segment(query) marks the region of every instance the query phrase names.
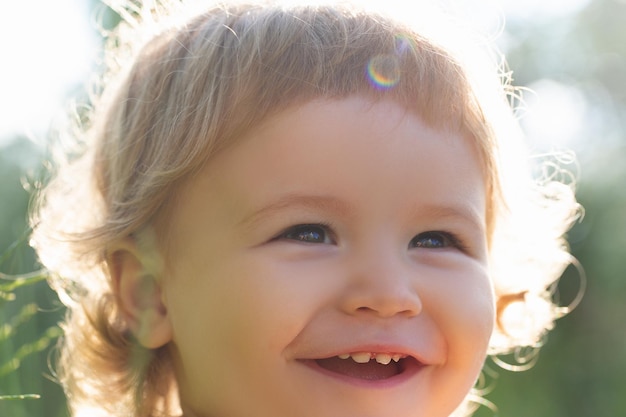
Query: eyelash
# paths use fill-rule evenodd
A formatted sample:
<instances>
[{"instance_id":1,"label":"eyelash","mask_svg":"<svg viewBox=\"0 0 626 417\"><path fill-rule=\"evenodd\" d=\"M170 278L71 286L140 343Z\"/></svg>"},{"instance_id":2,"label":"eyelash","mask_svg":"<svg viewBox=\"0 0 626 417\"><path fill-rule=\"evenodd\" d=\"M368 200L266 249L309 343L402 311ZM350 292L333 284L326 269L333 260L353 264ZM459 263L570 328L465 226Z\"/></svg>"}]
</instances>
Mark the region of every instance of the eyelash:
<instances>
[{"instance_id":1,"label":"eyelash","mask_svg":"<svg viewBox=\"0 0 626 417\"><path fill-rule=\"evenodd\" d=\"M290 240L310 244L332 244L336 243L336 239L330 225L321 223L315 224L300 224L289 227L272 239L272 241L281 240ZM459 238L453 233L442 231L428 231L419 234L412 238L408 245L410 249L414 248L435 249L455 248L463 252L467 252L467 248Z\"/></svg>"},{"instance_id":2,"label":"eyelash","mask_svg":"<svg viewBox=\"0 0 626 417\"><path fill-rule=\"evenodd\" d=\"M300 224L292 226L286 229L274 238L271 240L293 240L299 242L311 244L336 243L329 225L319 223L321 224Z\"/></svg>"},{"instance_id":3,"label":"eyelash","mask_svg":"<svg viewBox=\"0 0 626 417\"><path fill-rule=\"evenodd\" d=\"M409 241L409 248L443 249L451 247L459 250L463 252L467 252L467 248L461 240L453 233L442 231L427 231L429 232L424 232L417 235ZM427 246L418 242L427 240L429 242L430 246ZM437 239L442 244L433 244Z\"/></svg>"}]
</instances>

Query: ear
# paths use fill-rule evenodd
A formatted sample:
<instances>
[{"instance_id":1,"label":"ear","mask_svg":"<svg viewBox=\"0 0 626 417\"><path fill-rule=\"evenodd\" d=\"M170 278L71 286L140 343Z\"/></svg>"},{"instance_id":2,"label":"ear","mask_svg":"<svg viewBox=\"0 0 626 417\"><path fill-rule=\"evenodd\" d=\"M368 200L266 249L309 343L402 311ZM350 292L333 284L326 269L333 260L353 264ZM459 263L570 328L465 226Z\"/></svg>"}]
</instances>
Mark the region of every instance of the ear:
<instances>
[{"instance_id":1,"label":"ear","mask_svg":"<svg viewBox=\"0 0 626 417\"><path fill-rule=\"evenodd\" d=\"M159 279L160 271L155 271L151 268L154 264L149 257L155 255L143 253L132 238L128 238L113 245L109 249L107 258L114 294L119 307L127 322L130 329L140 344L146 348L153 349L163 346L172 339L172 330L166 307L163 300L161 284Z\"/></svg>"}]
</instances>

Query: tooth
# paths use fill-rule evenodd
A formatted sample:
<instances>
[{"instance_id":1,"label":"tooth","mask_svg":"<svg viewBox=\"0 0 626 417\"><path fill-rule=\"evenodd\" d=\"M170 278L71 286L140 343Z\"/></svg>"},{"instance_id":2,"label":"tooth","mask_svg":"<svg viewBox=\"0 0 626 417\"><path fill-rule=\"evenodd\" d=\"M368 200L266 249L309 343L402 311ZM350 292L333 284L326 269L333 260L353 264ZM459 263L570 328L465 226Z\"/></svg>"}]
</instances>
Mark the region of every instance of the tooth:
<instances>
[{"instance_id":1,"label":"tooth","mask_svg":"<svg viewBox=\"0 0 626 417\"><path fill-rule=\"evenodd\" d=\"M398 362L401 358L401 355L399 354L394 354L392 357L392 358L394 362Z\"/></svg>"},{"instance_id":2,"label":"tooth","mask_svg":"<svg viewBox=\"0 0 626 417\"><path fill-rule=\"evenodd\" d=\"M382 353L377 353L375 358L377 363L381 364L386 365L390 363L392 359L392 356L388 354Z\"/></svg>"},{"instance_id":3,"label":"tooth","mask_svg":"<svg viewBox=\"0 0 626 417\"><path fill-rule=\"evenodd\" d=\"M368 363L371 358L371 353L365 352L359 352L357 353L352 353L351 356L354 361L358 363Z\"/></svg>"},{"instance_id":4,"label":"tooth","mask_svg":"<svg viewBox=\"0 0 626 417\"><path fill-rule=\"evenodd\" d=\"M341 354L337 356L341 359L348 359L350 356L350 354L346 353L345 354Z\"/></svg>"}]
</instances>

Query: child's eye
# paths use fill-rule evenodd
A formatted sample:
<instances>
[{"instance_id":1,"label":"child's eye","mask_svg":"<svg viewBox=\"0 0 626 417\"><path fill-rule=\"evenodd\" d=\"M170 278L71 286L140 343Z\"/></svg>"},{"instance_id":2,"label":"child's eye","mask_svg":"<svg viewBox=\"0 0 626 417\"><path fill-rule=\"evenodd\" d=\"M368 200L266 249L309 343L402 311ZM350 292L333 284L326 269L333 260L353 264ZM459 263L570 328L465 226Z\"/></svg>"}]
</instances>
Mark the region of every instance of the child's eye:
<instances>
[{"instance_id":1,"label":"child's eye","mask_svg":"<svg viewBox=\"0 0 626 417\"><path fill-rule=\"evenodd\" d=\"M409 244L409 248L415 248L436 249L452 247L463 250L463 247L459 239L451 233L438 231L430 231L428 232L420 233L411 240Z\"/></svg>"},{"instance_id":2,"label":"child's eye","mask_svg":"<svg viewBox=\"0 0 626 417\"><path fill-rule=\"evenodd\" d=\"M328 244L333 243L333 239L331 238L331 234L327 226L319 224L304 224L290 227L275 238L276 240L281 239L292 240L305 243L313 243Z\"/></svg>"}]
</instances>

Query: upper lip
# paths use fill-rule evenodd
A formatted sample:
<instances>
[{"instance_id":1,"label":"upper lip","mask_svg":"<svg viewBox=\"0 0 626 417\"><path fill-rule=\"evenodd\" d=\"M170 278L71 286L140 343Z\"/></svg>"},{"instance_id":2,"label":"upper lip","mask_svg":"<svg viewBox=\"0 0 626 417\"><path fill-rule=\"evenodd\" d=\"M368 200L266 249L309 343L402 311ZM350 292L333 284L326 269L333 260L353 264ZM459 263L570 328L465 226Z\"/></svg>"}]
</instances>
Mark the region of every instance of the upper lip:
<instances>
[{"instance_id":1,"label":"upper lip","mask_svg":"<svg viewBox=\"0 0 626 417\"><path fill-rule=\"evenodd\" d=\"M326 326L312 326L298 335L286 348L286 356L296 360L312 360L325 359L340 355L364 352L395 354L413 358L418 362L424 365L441 365L446 361L447 351L446 343L441 334L426 324L401 322L393 325L369 325L360 322L330 328Z\"/></svg>"}]
</instances>

